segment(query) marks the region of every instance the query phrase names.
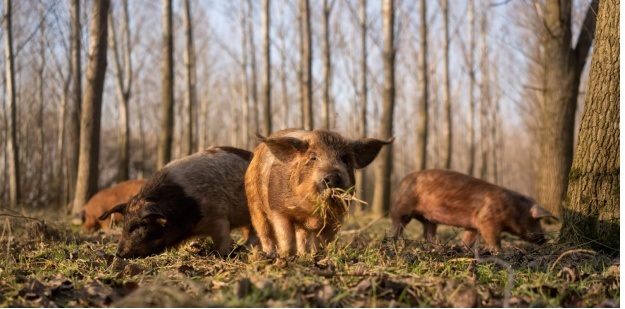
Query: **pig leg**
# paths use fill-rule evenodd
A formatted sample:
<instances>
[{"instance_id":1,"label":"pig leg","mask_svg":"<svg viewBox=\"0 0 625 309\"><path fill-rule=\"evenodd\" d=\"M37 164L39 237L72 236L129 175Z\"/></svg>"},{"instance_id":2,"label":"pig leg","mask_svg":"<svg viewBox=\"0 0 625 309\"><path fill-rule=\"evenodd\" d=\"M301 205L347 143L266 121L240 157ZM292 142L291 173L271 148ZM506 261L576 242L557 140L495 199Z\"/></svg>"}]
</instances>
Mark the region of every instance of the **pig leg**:
<instances>
[{"instance_id":1,"label":"pig leg","mask_svg":"<svg viewBox=\"0 0 625 309\"><path fill-rule=\"evenodd\" d=\"M272 220L275 233L276 239L278 243L278 252L280 257L288 257L296 254L296 243L294 227L292 222L287 218L281 214L273 213L272 216Z\"/></svg>"},{"instance_id":2,"label":"pig leg","mask_svg":"<svg viewBox=\"0 0 625 309\"><path fill-rule=\"evenodd\" d=\"M476 240L477 236L477 232L478 231L474 230L467 229L463 234L462 240L465 245L470 248L473 246Z\"/></svg>"},{"instance_id":3,"label":"pig leg","mask_svg":"<svg viewBox=\"0 0 625 309\"><path fill-rule=\"evenodd\" d=\"M310 241L309 232L303 227L298 225L295 229L296 235L297 250L297 254L300 255L305 254L309 250L311 243L310 245Z\"/></svg>"},{"instance_id":4,"label":"pig leg","mask_svg":"<svg viewBox=\"0 0 625 309\"><path fill-rule=\"evenodd\" d=\"M228 220L220 220L213 223L213 226L210 231L210 235L220 256L225 257L230 253L232 241L230 235L230 224Z\"/></svg>"},{"instance_id":5,"label":"pig leg","mask_svg":"<svg viewBox=\"0 0 625 309\"><path fill-rule=\"evenodd\" d=\"M251 207L251 204L249 208L252 219L253 218L256 219L252 220L253 228L258 235L263 251L269 255L273 254L276 246L275 241L275 237L273 228L267 217L265 213L257 207Z\"/></svg>"},{"instance_id":6,"label":"pig leg","mask_svg":"<svg viewBox=\"0 0 625 309\"><path fill-rule=\"evenodd\" d=\"M250 248L258 245L259 241L259 239L256 233L255 229L250 226L245 226L241 228L241 230L246 241L244 245L245 246Z\"/></svg>"},{"instance_id":7,"label":"pig leg","mask_svg":"<svg viewBox=\"0 0 625 309\"><path fill-rule=\"evenodd\" d=\"M436 240L436 234L437 224L426 220L421 221L421 222L423 226L423 235L425 239L431 242L435 242Z\"/></svg>"},{"instance_id":8,"label":"pig leg","mask_svg":"<svg viewBox=\"0 0 625 309\"><path fill-rule=\"evenodd\" d=\"M393 216L392 221L392 226L393 224L392 230L392 234L394 238L398 238L402 236L406 225L409 223L412 218L409 216Z\"/></svg>"},{"instance_id":9,"label":"pig leg","mask_svg":"<svg viewBox=\"0 0 625 309\"><path fill-rule=\"evenodd\" d=\"M479 231L482 236L488 247L497 251L501 250L500 240L499 236L501 232L501 230L498 226L489 224L482 224L478 227Z\"/></svg>"}]
</instances>

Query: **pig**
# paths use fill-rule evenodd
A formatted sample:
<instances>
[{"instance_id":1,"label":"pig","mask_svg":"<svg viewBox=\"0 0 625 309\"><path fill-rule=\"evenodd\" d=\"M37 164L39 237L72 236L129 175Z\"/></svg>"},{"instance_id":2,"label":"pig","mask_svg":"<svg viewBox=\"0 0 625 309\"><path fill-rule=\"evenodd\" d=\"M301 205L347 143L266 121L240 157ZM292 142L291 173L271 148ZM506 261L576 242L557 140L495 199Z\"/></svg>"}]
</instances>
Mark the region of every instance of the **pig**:
<instances>
[{"instance_id":1,"label":"pig","mask_svg":"<svg viewBox=\"0 0 625 309\"><path fill-rule=\"evenodd\" d=\"M520 237L524 240L537 244L543 244L545 240L540 221L541 218L551 217L555 218L550 212L541 207L531 198L524 195L464 174L448 170L428 169L409 174L401 181L395 194L395 198L390 211L394 237L400 237L406 225L414 218L423 224L423 236L428 240L434 240L436 233L437 224L444 224L464 228L463 241L469 248L475 243L478 231L483 238L489 248L496 252L501 250L500 233L506 232Z\"/></svg>"},{"instance_id":2,"label":"pig","mask_svg":"<svg viewBox=\"0 0 625 309\"><path fill-rule=\"evenodd\" d=\"M252 156L252 152L231 147L212 147L205 150L169 163L150 178L137 195L125 203L120 204L103 214L99 219L104 219L114 213L124 214L122 233L116 256L123 258L143 257L159 253L168 248L175 247L191 237L210 236L219 254L224 257L230 253L232 240L230 236L231 229L241 228L247 239L246 246L253 246L259 241L251 226L251 220L244 189L244 175Z\"/></svg>"},{"instance_id":3,"label":"pig","mask_svg":"<svg viewBox=\"0 0 625 309\"><path fill-rule=\"evenodd\" d=\"M355 185L353 170L364 168L373 161L383 146L392 143L394 138L387 141L371 138L350 140L335 132L323 130L310 131L294 129L286 129L274 133L268 137L257 134L256 136L261 143L254 151L254 156L245 175L245 185L253 226L258 234L263 252L273 255L277 246L279 256L285 258L296 254L315 253L319 247L334 240L346 213L345 205L336 195L328 194L332 190L339 189L345 192L352 192Z\"/></svg>"},{"instance_id":4,"label":"pig","mask_svg":"<svg viewBox=\"0 0 625 309\"><path fill-rule=\"evenodd\" d=\"M105 231L109 230L110 221L119 222L123 219L121 215L113 216L102 221L98 221L98 217L115 206L126 201L139 192L140 188L146 183L146 179L137 179L135 180L128 180L117 184L106 189L101 190L92 197L89 200L83 207L82 213L83 231L86 233L99 230L100 228Z\"/></svg>"}]
</instances>

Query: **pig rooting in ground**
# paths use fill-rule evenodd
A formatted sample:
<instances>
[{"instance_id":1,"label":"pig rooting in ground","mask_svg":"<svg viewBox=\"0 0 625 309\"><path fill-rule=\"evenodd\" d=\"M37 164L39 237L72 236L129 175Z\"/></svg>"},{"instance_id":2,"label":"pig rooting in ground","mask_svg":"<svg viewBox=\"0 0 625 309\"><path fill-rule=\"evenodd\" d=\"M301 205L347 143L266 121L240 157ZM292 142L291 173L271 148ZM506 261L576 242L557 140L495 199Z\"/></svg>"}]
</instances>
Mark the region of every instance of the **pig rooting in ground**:
<instances>
[{"instance_id":1,"label":"pig rooting in ground","mask_svg":"<svg viewBox=\"0 0 625 309\"><path fill-rule=\"evenodd\" d=\"M117 253L121 258L143 257L161 252L167 248L174 247L190 237L199 236L210 236L220 255L225 257L230 251L231 244L230 229L241 228L247 239L246 245L253 245L257 243L257 238L251 227L251 221L244 190L244 175L251 159L251 152L230 147L212 147L204 151L171 162L149 179L138 194L125 203L120 204L103 214L99 219L104 219L115 212L123 214L123 230Z\"/></svg>"},{"instance_id":2,"label":"pig rooting in ground","mask_svg":"<svg viewBox=\"0 0 625 309\"><path fill-rule=\"evenodd\" d=\"M112 221L117 222L122 222L122 217L120 214L109 217L102 221L97 218L107 211L119 204L127 201L133 196L138 193L140 189L147 181L143 179L137 179L135 180L128 180L102 190L95 194L83 207L82 219L83 223L83 230L85 233L101 229L107 231Z\"/></svg>"},{"instance_id":3,"label":"pig rooting in ground","mask_svg":"<svg viewBox=\"0 0 625 309\"><path fill-rule=\"evenodd\" d=\"M263 251L271 255L277 246L279 255L283 257L308 252L315 253L318 246L326 244L334 239L346 213L345 194L352 194L355 184L353 170L363 168L373 161L383 146L392 143L393 139L386 141L370 138L350 140L335 132L320 130L310 131L287 129L275 133L268 137L256 136L262 143L254 150L254 157L245 176L245 186L253 225L259 236Z\"/></svg>"},{"instance_id":4,"label":"pig rooting in ground","mask_svg":"<svg viewBox=\"0 0 625 309\"><path fill-rule=\"evenodd\" d=\"M395 200L391 208L391 217L393 224L393 232L395 237L401 236L406 225L414 218L423 224L423 236L431 242L435 239L437 224L442 224L465 228L462 240L468 246L473 246L479 231L489 248L500 251L500 233L505 232L518 236L527 241L541 245L545 240L540 220L546 217L555 217L549 212L536 204L534 200L524 195L454 171L432 169L415 172L406 176L401 182L395 194Z\"/></svg>"}]
</instances>

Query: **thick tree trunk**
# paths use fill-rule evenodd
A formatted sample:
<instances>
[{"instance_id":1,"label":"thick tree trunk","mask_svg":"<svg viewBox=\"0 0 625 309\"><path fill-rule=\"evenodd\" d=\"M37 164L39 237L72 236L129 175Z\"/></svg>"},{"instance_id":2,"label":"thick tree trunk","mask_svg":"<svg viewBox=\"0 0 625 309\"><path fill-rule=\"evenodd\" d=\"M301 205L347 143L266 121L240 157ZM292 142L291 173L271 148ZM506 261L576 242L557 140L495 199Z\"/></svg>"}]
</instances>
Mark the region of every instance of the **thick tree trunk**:
<instances>
[{"instance_id":1,"label":"thick tree trunk","mask_svg":"<svg viewBox=\"0 0 625 309\"><path fill-rule=\"evenodd\" d=\"M441 8L443 16L443 47L442 45L443 53L443 102L445 125L443 132L443 137L444 137L442 154L443 156L442 160L445 169L451 169L452 153L452 120L450 91L449 70L449 16L447 0L441 0Z\"/></svg>"},{"instance_id":2,"label":"thick tree trunk","mask_svg":"<svg viewBox=\"0 0 625 309\"><path fill-rule=\"evenodd\" d=\"M594 0L589 8L575 49L571 49L572 39L572 28L571 23L572 5L570 0L548 0L545 5L544 16L545 29L543 35L543 44L545 59L544 107L541 113L542 117L539 146L539 155L537 182L537 201L553 213L556 217L561 217L562 204L567 191L568 177L573 157L574 124L578 93L581 76L594 35L598 0Z\"/></svg>"},{"instance_id":3,"label":"thick tree trunk","mask_svg":"<svg viewBox=\"0 0 625 309\"><path fill-rule=\"evenodd\" d=\"M392 137L393 133L393 114L395 102L395 60L394 37L394 0L382 0L382 20L384 42L383 49L384 82L383 89L383 105L380 128L380 138L387 139ZM388 145L380 151L375 168L375 184L373 202L373 213L377 215L383 215L387 213L390 208L391 188L392 157L392 145Z\"/></svg>"},{"instance_id":4,"label":"thick tree trunk","mask_svg":"<svg viewBox=\"0 0 625 309\"><path fill-rule=\"evenodd\" d=\"M82 103L81 134L78 174L74 199L73 210L74 215L79 214L83 206L91 196L98 191L98 166L99 156L101 112L104 83L107 61L107 20L110 4L110 0L101 0L95 2L92 7L90 31L89 59L86 72L87 80L84 99Z\"/></svg>"},{"instance_id":5,"label":"thick tree trunk","mask_svg":"<svg viewBox=\"0 0 625 309\"><path fill-rule=\"evenodd\" d=\"M361 52L360 63L360 69L361 73L360 78L360 103L361 107L359 120L360 136L363 138L367 137L367 95L368 91L367 86L367 50L366 46L367 26L367 17L366 12L367 4L367 0L361 0L359 9L360 43ZM362 200L366 200L367 191L366 176L366 169L355 170L356 184L356 192L358 197Z\"/></svg>"},{"instance_id":6,"label":"thick tree trunk","mask_svg":"<svg viewBox=\"0 0 625 309\"><path fill-rule=\"evenodd\" d=\"M429 119L428 115L429 97L428 87L427 42L427 7L426 0L421 0L420 19L420 47L421 49L418 60L419 64L418 81L418 114L417 135L415 161L415 167L418 171L426 168L428 135L428 125Z\"/></svg>"},{"instance_id":7,"label":"thick tree trunk","mask_svg":"<svg viewBox=\"0 0 625 309\"><path fill-rule=\"evenodd\" d=\"M163 10L162 20L163 26L163 48L162 52L163 56L162 77L162 101L161 124L161 130L159 140L157 155L157 169L161 169L171 160L174 125L174 102L173 49L173 42L172 7L172 0L162 0Z\"/></svg>"},{"instance_id":8,"label":"thick tree trunk","mask_svg":"<svg viewBox=\"0 0 625 309\"><path fill-rule=\"evenodd\" d=\"M313 110L312 105L312 51L309 2L308 0L299 0L299 9L301 17L300 24L301 33L300 52L300 99L302 107L303 123L303 128L306 130L313 130L314 126Z\"/></svg>"},{"instance_id":9,"label":"thick tree trunk","mask_svg":"<svg viewBox=\"0 0 625 309\"><path fill-rule=\"evenodd\" d=\"M70 18L71 22L70 29L70 49L71 63L70 67L72 83L72 87L68 118L67 134L68 162L69 167L68 176L69 180L70 196L75 196L75 189L74 185L76 184L80 145L81 114L82 92L81 37L80 4L80 0L70 0Z\"/></svg>"},{"instance_id":10,"label":"thick tree trunk","mask_svg":"<svg viewBox=\"0 0 625 309\"><path fill-rule=\"evenodd\" d=\"M7 146L9 177L9 204L11 208L15 208L21 203L20 177L19 160L19 148L17 142L17 138L15 84L14 65L12 21L12 0L5 0L4 5L5 12L4 16L5 28L5 51L6 85L6 99L8 110L8 131Z\"/></svg>"},{"instance_id":11,"label":"thick tree trunk","mask_svg":"<svg viewBox=\"0 0 625 309\"><path fill-rule=\"evenodd\" d=\"M578 138L578 144L570 174L568 191L565 204L563 225L560 239L578 244L589 244L592 248L614 254L619 252L620 240L619 234L620 226L620 179L619 175L620 165L620 153L619 149L620 137L619 129L620 117L620 94L619 19L619 1L601 1L597 18L596 41L590 71L589 85Z\"/></svg>"},{"instance_id":12,"label":"thick tree trunk","mask_svg":"<svg viewBox=\"0 0 625 309\"><path fill-rule=\"evenodd\" d=\"M331 59L329 33L329 22L334 0L331 5L327 2L330 0L323 0L322 9L323 18L322 23L322 34L323 38L322 45L323 77L322 96L322 128L329 130L332 123L331 118L334 114L331 108L330 96L331 88Z\"/></svg>"},{"instance_id":13,"label":"thick tree trunk","mask_svg":"<svg viewBox=\"0 0 625 309\"><path fill-rule=\"evenodd\" d=\"M262 83L262 100L264 113L263 126L263 135L267 136L272 133L272 120L271 87L271 64L270 41L270 0L263 0L262 3L263 11L262 18L263 40L263 70L264 68Z\"/></svg>"},{"instance_id":14,"label":"thick tree trunk","mask_svg":"<svg viewBox=\"0 0 625 309\"><path fill-rule=\"evenodd\" d=\"M191 16L191 10L189 0L184 0L184 16L183 21L185 33L185 52L184 57L186 73L186 85L185 108L187 122L184 130L183 147L182 155L189 155L193 153L194 149L194 142L197 138L197 104L196 81L195 51L193 33L193 24Z\"/></svg>"}]
</instances>

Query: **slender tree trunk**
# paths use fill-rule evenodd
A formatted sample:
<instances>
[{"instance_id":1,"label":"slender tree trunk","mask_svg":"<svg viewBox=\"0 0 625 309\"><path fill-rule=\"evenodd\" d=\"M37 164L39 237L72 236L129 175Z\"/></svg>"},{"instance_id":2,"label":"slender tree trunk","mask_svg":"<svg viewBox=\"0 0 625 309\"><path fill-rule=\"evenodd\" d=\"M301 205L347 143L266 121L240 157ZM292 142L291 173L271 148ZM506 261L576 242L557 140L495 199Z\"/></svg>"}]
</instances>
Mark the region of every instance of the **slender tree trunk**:
<instances>
[{"instance_id":1,"label":"slender tree trunk","mask_svg":"<svg viewBox=\"0 0 625 309\"><path fill-rule=\"evenodd\" d=\"M45 154L45 137L44 133L45 129L44 125L45 85L45 66L46 56L45 49L46 45L45 38L45 8L43 4L39 4L39 15L41 23L40 27L39 46L39 55L40 57L38 71L38 97L39 109L37 117L38 139L40 150L38 158L39 160L38 164L39 176L37 180L37 192L36 196L42 196L45 192L44 180L45 176L44 156Z\"/></svg>"},{"instance_id":2,"label":"slender tree trunk","mask_svg":"<svg viewBox=\"0 0 625 309\"><path fill-rule=\"evenodd\" d=\"M9 197L10 207L14 209L21 203L20 176L19 161L19 148L17 142L16 108L15 87L14 62L13 46L12 17L12 0L5 0L4 4L5 14L4 18L5 26L5 57L6 79L6 100L8 107L8 137L7 148L9 171Z\"/></svg>"},{"instance_id":3,"label":"slender tree trunk","mask_svg":"<svg viewBox=\"0 0 625 309\"><path fill-rule=\"evenodd\" d=\"M253 23L252 12L253 8L251 0L247 0L247 7L248 5L247 16L248 37L250 52L250 63L251 79L250 83L251 91L251 103L252 105L251 114L253 129L252 127L253 132L259 132L259 117L260 113L259 111L258 88L258 84L256 60L256 53L254 37L254 27Z\"/></svg>"},{"instance_id":4,"label":"slender tree trunk","mask_svg":"<svg viewBox=\"0 0 625 309\"><path fill-rule=\"evenodd\" d=\"M280 66L281 70L280 79L282 95L283 116L282 121L282 128L289 128L289 122L290 114L289 107L291 103L288 96L287 75L287 67L286 44L286 39L284 31L285 26L283 21L282 22L278 31L278 36L280 40ZM285 6L281 6L280 14L280 20L281 20L284 20L285 13L284 15Z\"/></svg>"},{"instance_id":5,"label":"slender tree trunk","mask_svg":"<svg viewBox=\"0 0 625 309\"><path fill-rule=\"evenodd\" d=\"M578 245L589 244L593 249L618 255L620 246L620 175L620 152L619 148L620 138L619 126L620 120L620 94L619 17L619 1L601 1L597 18L596 39L590 71L589 85L578 138L578 144L570 174L568 191L564 211L563 227L560 235L563 241L570 241Z\"/></svg>"},{"instance_id":6,"label":"slender tree trunk","mask_svg":"<svg viewBox=\"0 0 625 309\"><path fill-rule=\"evenodd\" d=\"M421 0L420 19L420 44L421 52L419 53L418 92L419 96L418 117L419 120L417 128L416 157L415 168L418 170L426 169L428 136L428 116L429 102L428 79L427 50L428 49L427 42L428 40L427 35L428 31L427 26L427 0Z\"/></svg>"},{"instance_id":7,"label":"slender tree trunk","mask_svg":"<svg viewBox=\"0 0 625 309\"><path fill-rule=\"evenodd\" d=\"M537 180L537 202L547 208L557 217L561 217L562 205L567 191L568 177L573 157L574 124L578 93L581 76L594 35L598 0L593 0L588 10L575 49L571 48L572 44L572 28L571 24L572 8L571 0L548 0L545 5L544 14L544 21L545 27L542 42L546 58L545 65L544 104L541 114L542 122L540 134L538 171Z\"/></svg>"},{"instance_id":8,"label":"slender tree trunk","mask_svg":"<svg viewBox=\"0 0 625 309\"><path fill-rule=\"evenodd\" d=\"M323 13L322 29L323 35L322 47L323 61L323 78L322 101L323 111L322 120L323 118L322 128L329 130L331 127L333 111L331 111L330 93L331 89L331 60L329 34L329 21L334 1L331 5L327 2L330 0L323 0L323 5L322 9Z\"/></svg>"},{"instance_id":9,"label":"slender tree trunk","mask_svg":"<svg viewBox=\"0 0 625 309\"><path fill-rule=\"evenodd\" d=\"M264 113L263 130L263 135L267 136L272 133L272 122L271 87L271 66L270 33L270 0L263 0L262 4L263 10L262 18L263 38L263 66L264 71L262 83L262 97Z\"/></svg>"},{"instance_id":10,"label":"slender tree trunk","mask_svg":"<svg viewBox=\"0 0 625 309\"><path fill-rule=\"evenodd\" d=\"M185 46L185 54L184 58L186 71L186 87L185 106L187 117L186 127L184 132L185 136L183 140L183 155L188 155L192 154L194 149L193 145L197 135L197 104L196 81L195 49L194 45L193 30L190 5L189 0L184 0L184 16L183 21L185 32L186 45Z\"/></svg>"},{"instance_id":11,"label":"slender tree trunk","mask_svg":"<svg viewBox=\"0 0 625 309\"><path fill-rule=\"evenodd\" d=\"M163 14L162 18L163 28L163 47L162 52L163 56L162 79L162 102L161 125L161 130L159 140L157 158L157 169L161 169L171 160L173 136L174 132L174 94L173 49L173 44L172 5L172 0L162 0L163 10Z\"/></svg>"},{"instance_id":12,"label":"slender tree trunk","mask_svg":"<svg viewBox=\"0 0 625 309\"><path fill-rule=\"evenodd\" d=\"M113 20L112 9L109 14L110 47L113 53L113 57L116 76L117 93L120 113L119 122L120 129L119 134L119 157L117 181L120 182L129 179L130 159L130 137L129 114L129 103L133 78L131 58L131 52L129 22L128 5L127 0L122 0L122 34L124 58L123 69L120 58L116 36L116 31Z\"/></svg>"},{"instance_id":13,"label":"slender tree trunk","mask_svg":"<svg viewBox=\"0 0 625 309\"><path fill-rule=\"evenodd\" d=\"M314 122L312 104L312 60L310 19L309 2L308 0L299 0L299 10L301 15L300 26L301 31L300 54L300 72L301 77L300 84L300 98L302 107L303 123L303 128L306 130L313 130L314 126Z\"/></svg>"},{"instance_id":14,"label":"slender tree trunk","mask_svg":"<svg viewBox=\"0 0 625 309\"><path fill-rule=\"evenodd\" d=\"M92 195L96 193L98 188L98 166L99 156L101 112L104 83L107 61L107 20L110 4L109 0L95 1L92 7L90 33L89 60L87 66L87 85L82 106L81 129L81 136L78 173L73 208L73 214L78 216L82 207Z\"/></svg>"},{"instance_id":15,"label":"slender tree trunk","mask_svg":"<svg viewBox=\"0 0 625 309\"><path fill-rule=\"evenodd\" d=\"M452 136L452 121L450 89L449 74L449 16L447 0L441 0L441 8L443 16L443 47L442 45L443 53L443 100L445 124L443 132L444 138L442 154L443 156L442 160L445 169L451 169L452 145L453 141Z\"/></svg>"},{"instance_id":16,"label":"slender tree trunk","mask_svg":"<svg viewBox=\"0 0 625 309\"><path fill-rule=\"evenodd\" d=\"M68 158L69 171L68 175L69 181L69 196L74 196L77 177L78 161L80 145L80 131L82 92L81 37L80 0L70 0L70 18L71 22L70 43L71 63L70 67L72 83L71 105L69 108L69 113L68 118L69 122L67 127L68 131L67 134L68 140L67 144L69 157Z\"/></svg>"},{"instance_id":17,"label":"slender tree trunk","mask_svg":"<svg viewBox=\"0 0 625 309\"><path fill-rule=\"evenodd\" d=\"M474 58L475 42L474 19L474 0L469 0L469 10L468 14L469 30L469 45L468 49L469 54L468 58L469 76L469 107L468 111L469 135L469 165L467 171L468 175L474 176L476 151L475 142L475 97L474 93L475 85L475 73Z\"/></svg>"},{"instance_id":18,"label":"slender tree trunk","mask_svg":"<svg viewBox=\"0 0 625 309\"><path fill-rule=\"evenodd\" d=\"M247 33L245 8L244 1L240 0L240 13L241 39L241 60L240 64L241 82L241 102L242 120L241 122L242 144L245 149L249 148L249 125L250 121L249 110L249 98L248 87L249 83L247 69Z\"/></svg>"},{"instance_id":19,"label":"slender tree trunk","mask_svg":"<svg viewBox=\"0 0 625 309\"><path fill-rule=\"evenodd\" d=\"M386 139L392 137L393 133L393 113L395 102L395 60L394 37L394 21L395 17L394 0L382 0L382 21L384 42L383 49L384 82L383 89L383 106L379 136ZM393 168L392 153L392 145L388 145L381 150L379 154L375 170L375 185L373 201L373 212L377 215L383 215L387 213L390 207L391 189L391 173Z\"/></svg>"},{"instance_id":20,"label":"slender tree trunk","mask_svg":"<svg viewBox=\"0 0 625 309\"><path fill-rule=\"evenodd\" d=\"M480 136L481 164L479 174L479 179L486 180L488 169L488 133L487 114L491 99L490 97L489 84L489 55L486 41L487 37L487 11L482 14L480 29L481 41L481 64L480 62L481 75L480 96L481 94L479 122L480 128Z\"/></svg>"},{"instance_id":21,"label":"slender tree trunk","mask_svg":"<svg viewBox=\"0 0 625 309\"><path fill-rule=\"evenodd\" d=\"M367 84L367 50L366 46L367 42L366 40L367 34L367 17L366 12L367 4L367 0L361 0L359 11L360 18L359 22L360 28L360 45L361 50L360 67L361 74L360 79L360 103L361 107L359 120L360 136L363 138L367 137L367 95L368 91ZM367 177L366 169L355 170L356 182L356 192L361 200L366 200L367 185L366 182Z\"/></svg>"}]
</instances>

